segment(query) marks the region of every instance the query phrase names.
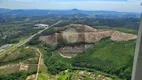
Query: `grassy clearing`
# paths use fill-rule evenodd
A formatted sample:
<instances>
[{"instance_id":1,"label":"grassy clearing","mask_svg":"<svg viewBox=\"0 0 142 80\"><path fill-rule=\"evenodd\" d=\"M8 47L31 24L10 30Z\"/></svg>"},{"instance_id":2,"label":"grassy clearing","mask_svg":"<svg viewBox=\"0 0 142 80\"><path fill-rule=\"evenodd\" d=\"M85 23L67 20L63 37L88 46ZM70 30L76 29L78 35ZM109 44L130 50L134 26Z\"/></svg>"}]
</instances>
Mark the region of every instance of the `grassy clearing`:
<instances>
[{"instance_id":1,"label":"grassy clearing","mask_svg":"<svg viewBox=\"0 0 142 80\"><path fill-rule=\"evenodd\" d=\"M41 66L40 64L40 72L43 73L47 73L47 69L46 65L42 64Z\"/></svg>"},{"instance_id":2,"label":"grassy clearing","mask_svg":"<svg viewBox=\"0 0 142 80\"><path fill-rule=\"evenodd\" d=\"M125 28L120 27L122 28L118 27L120 28L114 28L107 26L96 26L93 28L102 29L109 29L116 30L122 32L134 34L138 35L136 34L139 32L133 29L127 28L123 27Z\"/></svg>"},{"instance_id":3,"label":"grassy clearing","mask_svg":"<svg viewBox=\"0 0 142 80\"><path fill-rule=\"evenodd\" d=\"M47 80L47 76L44 74L39 74L38 76L38 80Z\"/></svg>"},{"instance_id":4,"label":"grassy clearing","mask_svg":"<svg viewBox=\"0 0 142 80\"><path fill-rule=\"evenodd\" d=\"M82 80L95 80L90 78L89 78L85 76L84 76ZM98 79L98 80L102 80L100 79ZM97 79L96 79L96 80L97 80Z\"/></svg>"},{"instance_id":5,"label":"grassy clearing","mask_svg":"<svg viewBox=\"0 0 142 80\"><path fill-rule=\"evenodd\" d=\"M114 30L118 30L118 31L127 33L136 34L137 36L138 32L138 31L132 29L124 28L111 28Z\"/></svg>"},{"instance_id":6,"label":"grassy clearing","mask_svg":"<svg viewBox=\"0 0 142 80\"><path fill-rule=\"evenodd\" d=\"M70 76L71 75L67 72L63 72L59 77L58 80L67 80Z\"/></svg>"},{"instance_id":7,"label":"grassy clearing","mask_svg":"<svg viewBox=\"0 0 142 80\"><path fill-rule=\"evenodd\" d=\"M26 60L23 61L23 63L28 64L37 64L38 62L38 57L34 57L36 58L30 58Z\"/></svg>"},{"instance_id":8,"label":"grassy clearing","mask_svg":"<svg viewBox=\"0 0 142 80\"><path fill-rule=\"evenodd\" d=\"M8 54L3 54L5 55L0 56L0 65L11 63L15 63L26 60L32 58L36 58L37 57L36 54L36 50L30 47L29 48L21 47L19 48L18 48L12 52ZM34 62L36 62L35 60Z\"/></svg>"},{"instance_id":9,"label":"grassy clearing","mask_svg":"<svg viewBox=\"0 0 142 80\"><path fill-rule=\"evenodd\" d=\"M37 71L37 64L30 64L28 68L28 73L36 73Z\"/></svg>"},{"instance_id":10,"label":"grassy clearing","mask_svg":"<svg viewBox=\"0 0 142 80\"><path fill-rule=\"evenodd\" d=\"M5 68L0 68L0 75L5 74L9 74L19 72L20 66L18 65L16 66L9 66Z\"/></svg>"},{"instance_id":11,"label":"grassy clearing","mask_svg":"<svg viewBox=\"0 0 142 80\"><path fill-rule=\"evenodd\" d=\"M112 27L106 26L94 26L94 28L101 29L110 29Z\"/></svg>"}]
</instances>

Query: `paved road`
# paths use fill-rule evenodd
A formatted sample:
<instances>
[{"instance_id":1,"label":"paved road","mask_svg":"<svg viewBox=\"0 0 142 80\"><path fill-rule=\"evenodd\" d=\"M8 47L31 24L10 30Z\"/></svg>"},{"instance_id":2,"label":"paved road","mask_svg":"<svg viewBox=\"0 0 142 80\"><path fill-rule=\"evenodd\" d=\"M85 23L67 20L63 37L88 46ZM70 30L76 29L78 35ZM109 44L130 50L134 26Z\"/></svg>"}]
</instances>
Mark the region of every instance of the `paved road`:
<instances>
[{"instance_id":1,"label":"paved road","mask_svg":"<svg viewBox=\"0 0 142 80\"><path fill-rule=\"evenodd\" d=\"M9 48L1 52L0 51L0 55L12 52L13 51L19 47L25 44L31 40L32 38L41 33L50 27L52 27L62 22L63 21L58 21L58 22L40 31L34 34L28 38L24 40L23 40Z\"/></svg>"}]
</instances>

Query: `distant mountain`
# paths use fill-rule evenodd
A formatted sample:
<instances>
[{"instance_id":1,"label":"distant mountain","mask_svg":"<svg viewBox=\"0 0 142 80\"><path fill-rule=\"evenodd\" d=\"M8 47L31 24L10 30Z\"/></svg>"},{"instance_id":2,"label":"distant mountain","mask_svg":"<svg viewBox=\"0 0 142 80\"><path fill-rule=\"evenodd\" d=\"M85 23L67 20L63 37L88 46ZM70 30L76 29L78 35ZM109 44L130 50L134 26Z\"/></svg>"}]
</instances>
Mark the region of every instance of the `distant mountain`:
<instances>
[{"instance_id":1,"label":"distant mountain","mask_svg":"<svg viewBox=\"0 0 142 80\"><path fill-rule=\"evenodd\" d=\"M55 15L75 15L83 17L83 16L86 17L94 15L99 18L138 18L140 17L140 13L136 13L124 12L108 11L88 11L76 9L68 10L42 10L34 9L28 10L24 9L12 10L8 9L0 8L0 14L3 16L8 16L6 15L12 16L23 17L38 16L43 16L52 15L50 14Z\"/></svg>"},{"instance_id":2,"label":"distant mountain","mask_svg":"<svg viewBox=\"0 0 142 80\"><path fill-rule=\"evenodd\" d=\"M72 11L76 11L76 12L81 10L75 8L73 9L72 10Z\"/></svg>"}]
</instances>

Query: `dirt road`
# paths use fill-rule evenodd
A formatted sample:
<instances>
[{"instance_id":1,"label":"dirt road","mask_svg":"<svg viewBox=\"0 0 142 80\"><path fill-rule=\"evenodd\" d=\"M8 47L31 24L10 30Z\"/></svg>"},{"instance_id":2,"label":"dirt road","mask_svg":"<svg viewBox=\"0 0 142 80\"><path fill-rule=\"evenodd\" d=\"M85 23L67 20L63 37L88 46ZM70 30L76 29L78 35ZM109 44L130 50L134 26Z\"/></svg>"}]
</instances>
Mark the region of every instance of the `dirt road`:
<instances>
[{"instance_id":1,"label":"dirt road","mask_svg":"<svg viewBox=\"0 0 142 80\"><path fill-rule=\"evenodd\" d=\"M36 49L39 54L38 65L36 76L35 80L38 80L38 77L40 68L42 56L42 54L39 49Z\"/></svg>"}]
</instances>

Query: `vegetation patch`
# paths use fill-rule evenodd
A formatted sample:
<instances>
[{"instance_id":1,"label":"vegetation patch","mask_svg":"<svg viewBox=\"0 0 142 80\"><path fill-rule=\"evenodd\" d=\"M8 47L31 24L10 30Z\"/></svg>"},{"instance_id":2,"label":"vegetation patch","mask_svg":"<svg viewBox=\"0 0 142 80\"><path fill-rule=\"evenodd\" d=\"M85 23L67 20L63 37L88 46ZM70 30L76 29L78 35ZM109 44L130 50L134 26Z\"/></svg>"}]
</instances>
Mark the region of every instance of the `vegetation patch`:
<instances>
[{"instance_id":1,"label":"vegetation patch","mask_svg":"<svg viewBox=\"0 0 142 80\"><path fill-rule=\"evenodd\" d=\"M19 72L20 66L21 65L14 64L13 65L1 66L0 69L0 75L5 74L9 74Z\"/></svg>"},{"instance_id":2,"label":"vegetation patch","mask_svg":"<svg viewBox=\"0 0 142 80\"><path fill-rule=\"evenodd\" d=\"M97 43L95 47L90 48L83 53L82 55L74 57L72 65L75 66L84 68L95 69L99 71L105 72L109 74L116 75L123 79L129 79L131 78L131 74L133 62L133 58L135 47L135 45L136 41L134 40L129 41L115 42L108 39L104 39Z\"/></svg>"},{"instance_id":3,"label":"vegetation patch","mask_svg":"<svg viewBox=\"0 0 142 80\"><path fill-rule=\"evenodd\" d=\"M24 72L20 72L18 73L14 73L6 75L7 74L1 75L0 76L0 80L25 80L27 75L28 74L22 73Z\"/></svg>"},{"instance_id":4,"label":"vegetation patch","mask_svg":"<svg viewBox=\"0 0 142 80\"><path fill-rule=\"evenodd\" d=\"M47 77L43 74L39 74L38 79L39 80L47 80Z\"/></svg>"},{"instance_id":5,"label":"vegetation patch","mask_svg":"<svg viewBox=\"0 0 142 80\"><path fill-rule=\"evenodd\" d=\"M70 76L71 75L67 72L63 72L63 74L62 72L58 79L59 80L67 80Z\"/></svg>"},{"instance_id":6,"label":"vegetation patch","mask_svg":"<svg viewBox=\"0 0 142 80\"><path fill-rule=\"evenodd\" d=\"M30 58L38 57L36 55L36 50L32 48L29 48L21 47L17 49L10 53L4 54L1 56L0 57L0 65L2 65L10 63L15 63L26 60Z\"/></svg>"},{"instance_id":7,"label":"vegetation patch","mask_svg":"<svg viewBox=\"0 0 142 80\"><path fill-rule=\"evenodd\" d=\"M37 71L37 66L39 65L35 64L32 64L28 65L28 73L36 73Z\"/></svg>"}]
</instances>

